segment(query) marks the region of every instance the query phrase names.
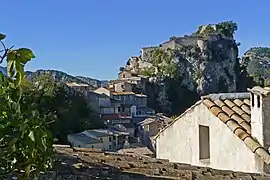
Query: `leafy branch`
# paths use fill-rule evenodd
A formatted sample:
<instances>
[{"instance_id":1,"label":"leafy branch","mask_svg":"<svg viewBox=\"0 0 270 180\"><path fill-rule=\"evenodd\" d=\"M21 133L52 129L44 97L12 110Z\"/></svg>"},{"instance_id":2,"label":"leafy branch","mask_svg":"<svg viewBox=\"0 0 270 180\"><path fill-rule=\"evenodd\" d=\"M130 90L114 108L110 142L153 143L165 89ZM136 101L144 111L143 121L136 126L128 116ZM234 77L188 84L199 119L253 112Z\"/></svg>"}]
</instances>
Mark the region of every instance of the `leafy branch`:
<instances>
[{"instance_id":1,"label":"leafy branch","mask_svg":"<svg viewBox=\"0 0 270 180\"><path fill-rule=\"evenodd\" d=\"M22 94L21 82L25 78L24 69L25 64L35 57L33 53L30 49L26 48L13 49L14 46L7 48L3 41L6 36L0 33L0 43L3 47L0 51L0 64L6 61L7 63L7 71L8 73L6 77L0 71L0 150L1 164L0 171L0 175L8 175L11 173L17 173L22 180L27 179L31 176L37 179L41 171L45 171L51 165L52 159L52 137L46 126L46 115L39 113L39 110L29 106L21 108L21 102L20 102Z\"/></svg>"}]
</instances>

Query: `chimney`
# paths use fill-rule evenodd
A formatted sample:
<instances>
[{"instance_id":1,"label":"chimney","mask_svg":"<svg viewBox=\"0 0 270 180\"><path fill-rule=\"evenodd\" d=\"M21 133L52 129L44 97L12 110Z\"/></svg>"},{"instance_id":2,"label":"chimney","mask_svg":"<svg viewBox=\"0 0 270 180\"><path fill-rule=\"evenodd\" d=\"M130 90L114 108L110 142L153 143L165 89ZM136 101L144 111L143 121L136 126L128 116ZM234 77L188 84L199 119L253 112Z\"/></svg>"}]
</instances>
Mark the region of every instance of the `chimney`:
<instances>
[{"instance_id":1,"label":"chimney","mask_svg":"<svg viewBox=\"0 0 270 180\"><path fill-rule=\"evenodd\" d=\"M251 115L251 134L261 145L267 149L270 147L270 87L266 87L264 88L257 86L256 86L251 89L247 89L250 93L250 97Z\"/></svg>"}]
</instances>

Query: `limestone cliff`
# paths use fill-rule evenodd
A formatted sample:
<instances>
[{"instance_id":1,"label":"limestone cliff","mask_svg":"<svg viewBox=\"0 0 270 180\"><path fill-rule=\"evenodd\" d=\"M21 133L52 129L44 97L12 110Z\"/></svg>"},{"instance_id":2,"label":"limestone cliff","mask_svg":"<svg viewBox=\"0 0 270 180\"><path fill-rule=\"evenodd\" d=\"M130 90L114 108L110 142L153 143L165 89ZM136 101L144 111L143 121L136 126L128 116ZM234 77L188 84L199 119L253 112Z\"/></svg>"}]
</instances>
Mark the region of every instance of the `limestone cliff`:
<instances>
[{"instance_id":1,"label":"limestone cliff","mask_svg":"<svg viewBox=\"0 0 270 180\"><path fill-rule=\"evenodd\" d=\"M247 52L245 52L240 62L242 70L241 75L242 79L241 81L243 86L246 87L244 86L250 87L254 85L266 86L270 86L270 48L264 47L252 47L254 48L250 48Z\"/></svg>"},{"instance_id":2,"label":"limestone cliff","mask_svg":"<svg viewBox=\"0 0 270 180\"><path fill-rule=\"evenodd\" d=\"M237 83L239 70L238 49L238 45L234 40L233 35L237 28L236 24L232 22L224 22L220 24L200 26L197 31L191 35L187 35L183 37L172 37L167 41L158 46L142 48L141 53L139 57L133 57L129 59L125 68L124 69L148 76L150 82L155 84L147 93L158 92L154 103L157 109L171 113L168 111L174 111L181 112L189 105L190 105L196 101L199 95L217 92L232 92L237 90Z\"/></svg>"}]
</instances>

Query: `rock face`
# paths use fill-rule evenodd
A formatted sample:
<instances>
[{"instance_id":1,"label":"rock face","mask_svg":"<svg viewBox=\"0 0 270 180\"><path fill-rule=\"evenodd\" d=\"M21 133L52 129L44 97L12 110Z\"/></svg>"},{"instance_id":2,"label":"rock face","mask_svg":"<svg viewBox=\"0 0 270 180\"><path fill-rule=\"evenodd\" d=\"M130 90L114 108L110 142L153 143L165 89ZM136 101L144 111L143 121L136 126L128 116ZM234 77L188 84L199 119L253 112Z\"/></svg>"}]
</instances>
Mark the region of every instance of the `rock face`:
<instances>
[{"instance_id":1,"label":"rock face","mask_svg":"<svg viewBox=\"0 0 270 180\"><path fill-rule=\"evenodd\" d=\"M249 82L246 82L249 87L255 84L262 86L270 86L270 48L264 47L254 47L245 52L243 57L242 57L240 62L243 70L243 73L247 73L242 76L246 77L245 76L249 77Z\"/></svg>"},{"instance_id":2,"label":"rock face","mask_svg":"<svg viewBox=\"0 0 270 180\"><path fill-rule=\"evenodd\" d=\"M164 107L172 109L175 103L170 99L178 98L183 99L189 92L194 97L189 104L191 104L197 100L196 96L212 93L223 92L233 92L237 90L237 84L239 73L238 46L233 38L235 27L229 23L234 29L229 31L233 34L229 34L222 29L228 24L221 24L213 25L200 26L197 32L191 35L182 37L172 37L167 41L155 47L146 47L141 49L141 53L139 57L133 57L129 59L125 68L124 69L140 73L143 70L148 70L149 81L155 84L154 88L147 93L158 91L155 98L157 99L156 103L159 110L164 110ZM182 97L170 94L173 87L175 90L177 85L183 92L177 95ZM157 51L171 54L170 59L166 59L166 55L160 53L156 53ZM176 68L177 74L171 75L168 73L174 68ZM162 74L161 78L158 77Z\"/></svg>"}]
</instances>

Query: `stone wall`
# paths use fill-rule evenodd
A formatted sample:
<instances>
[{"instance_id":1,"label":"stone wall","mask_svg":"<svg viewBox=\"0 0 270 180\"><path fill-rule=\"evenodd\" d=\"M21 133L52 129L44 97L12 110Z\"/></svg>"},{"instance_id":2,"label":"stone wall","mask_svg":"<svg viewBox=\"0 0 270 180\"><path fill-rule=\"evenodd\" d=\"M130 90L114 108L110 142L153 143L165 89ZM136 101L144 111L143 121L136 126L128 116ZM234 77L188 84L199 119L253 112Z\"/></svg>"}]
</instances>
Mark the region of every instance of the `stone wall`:
<instances>
[{"instance_id":1,"label":"stone wall","mask_svg":"<svg viewBox=\"0 0 270 180\"><path fill-rule=\"evenodd\" d=\"M43 180L49 180L53 179L58 180L79 180L100 179L102 180L109 179L142 180L159 180L172 179L195 180L226 180L224 179L260 180L269 179L269 176L260 174L252 174L229 171L222 171L204 167L197 167L186 164L172 163L166 160L162 160L140 155L133 155L131 154L127 155L116 153L102 153L104 152L88 149L78 149L74 150L70 148L57 148L58 155L57 156L58 161L57 161L55 169L44 174L38 179Z\"/></svg>"}]
</instances>

